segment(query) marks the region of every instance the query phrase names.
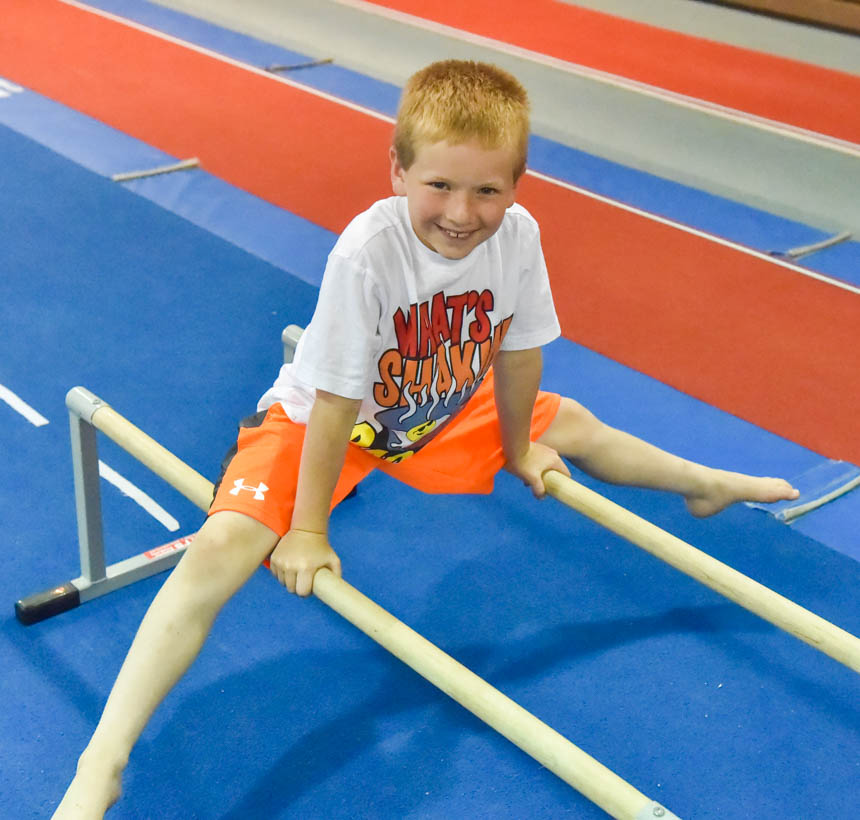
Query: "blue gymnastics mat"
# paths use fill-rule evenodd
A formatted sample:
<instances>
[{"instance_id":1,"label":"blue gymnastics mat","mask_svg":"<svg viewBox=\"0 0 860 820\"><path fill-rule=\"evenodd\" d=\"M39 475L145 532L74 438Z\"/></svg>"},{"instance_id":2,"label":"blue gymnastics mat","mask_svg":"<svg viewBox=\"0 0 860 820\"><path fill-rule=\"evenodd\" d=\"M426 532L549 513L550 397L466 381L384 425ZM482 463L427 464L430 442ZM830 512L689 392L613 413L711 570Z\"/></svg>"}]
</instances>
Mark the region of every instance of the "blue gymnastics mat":
<instances>
[{"instance_id":1,"label":"blue gymnastics mat","mask_svg":"<svg viewBox=\"0 0 860 820\"><path fill-rule=\"evenodd\" d=\"M799 805L810 820L849 816L857 803L857 676L552 501L538 502L504 473L491 497L425 497L377 474L333 515L332 534L350 582L682 818L791 817ZM2 379L50 421L37 428L1 403L4 464L0 508L9 559L1 583L10 606L0 628L2 717L0 817L47 817L62 794L138 623L162 579L143 581L28 629L12 616L13 600L71 576L76 566L72 487L63 395L74 384L84 384L204 474L213 477L239 417L248 412L279 366L281 327L308 321L315 288L8 129L0 128L0 144L6 163L0 195L4 237L0 293ZM363 817L599 818L602 813L316 601L298 601L261 570L225 609L199 660L156 715L132 756L116 818ZM860 630L860 564L754 511L739 506L705 522L689 518L678 499L658 493L602 487L608 496L854 633ZM742 424L723 436L714 410L647 386L650 381L562 340L547 349L546 385L574 393L613 422L694 456L802 469L813 455ZM129 499L106 487L103 507L111 561L174 538ZM176 515L184 535L199 527L201 514L116 448L104 445L101 457Z\"/></svg>"}]
</instances>

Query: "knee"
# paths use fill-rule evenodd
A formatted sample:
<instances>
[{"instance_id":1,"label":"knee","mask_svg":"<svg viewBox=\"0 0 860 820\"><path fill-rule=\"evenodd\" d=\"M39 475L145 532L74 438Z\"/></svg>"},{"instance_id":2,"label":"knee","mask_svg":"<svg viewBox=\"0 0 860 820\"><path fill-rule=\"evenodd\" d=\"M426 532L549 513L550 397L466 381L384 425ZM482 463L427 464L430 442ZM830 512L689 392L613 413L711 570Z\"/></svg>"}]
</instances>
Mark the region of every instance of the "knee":
<instances>
[{"instance_id":1,"label":"knee","mask_svg":"<svg viewBox=\"0 0 860 820\"><path fill-rule=\"evenodd\" d=\"M238 513L220 512L208 518L187 549L180 564L183 574L195 583L208 586L232 588L241 585L269 554L277 543L278 536L262 524Z\"/></svg>"},{"instance_id":2,"label":"knee","mask_svg":"<svg viewBox=\"0 0 860 820\"><path fill-rule=\"evenodd\" d=\"M574 459L580 454L585 451L604 426L600 420L585 407L572 399L563 396L555 417L547 430L540 438L541 443L546 444L565 456Z\"/></svg>"},{"instance_id":3,"label":"knee","mask_svg":"<svg viewBox=\"0 0 860 820\"><path fill-rule=\"evenodd\" d=\"M186 550L183 561L187 568L202 573L205 569L227 563L231 541L227 533L220 528L212 525L208 519L203 528L196 534Z\"/></svg>"},{"instance_id":4,"label":"knee","mask_svg":"<svg viewBox=\"0 0 860 820\"><path fill-rule=\"evenodd\" d=\"M577 430L584 429L599 423L597 417L583 405L573 399L566 397L562 397L560 404L558 413L556 417L563 425Z\"/></svg>"}]
</instances>

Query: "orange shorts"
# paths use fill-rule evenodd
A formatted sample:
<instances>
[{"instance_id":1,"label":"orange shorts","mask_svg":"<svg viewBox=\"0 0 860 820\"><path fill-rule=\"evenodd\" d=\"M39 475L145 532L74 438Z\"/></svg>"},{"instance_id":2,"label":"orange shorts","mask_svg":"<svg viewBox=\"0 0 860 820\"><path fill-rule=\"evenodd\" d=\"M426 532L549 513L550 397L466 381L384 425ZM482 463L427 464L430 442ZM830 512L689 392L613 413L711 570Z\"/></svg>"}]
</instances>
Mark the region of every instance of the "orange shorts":
<instances>
[{"instance_id":1,"label":"orange shorts","mask_svg":"<svg viewBox=\"0 0 860 820\"><path fill-rule=\"evenodd\" d=\"M378 469L417 489L430 493L491 493L496 474L505 464L496 412L493 391L493 375L491 370L483 383L460 413L437 436L408 459L398 463L387 462L352 444L348 446L344 465L333 496L332 507L345 498L354 487L374 469ZM260 426L240 428L236 454L227 466L209 513L228 510L244 513L266 525L281 537L288 531L291 520L305 426L291 421L278 403L269 408ZM546 431L557 413L561 398L558 394L540 391L532 417L531 437L534 441Z\"/></svg>"}]
</instances>

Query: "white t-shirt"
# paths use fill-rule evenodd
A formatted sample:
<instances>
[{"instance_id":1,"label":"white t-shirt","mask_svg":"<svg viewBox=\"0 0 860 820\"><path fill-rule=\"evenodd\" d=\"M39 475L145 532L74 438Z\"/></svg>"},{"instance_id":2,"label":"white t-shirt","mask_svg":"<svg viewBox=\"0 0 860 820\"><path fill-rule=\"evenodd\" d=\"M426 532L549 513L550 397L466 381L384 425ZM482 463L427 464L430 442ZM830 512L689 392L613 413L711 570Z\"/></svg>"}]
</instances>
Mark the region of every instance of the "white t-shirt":
<instances>
[{"instance_id":1,"label":"white t-shirt","mask_svg":"<svg viewBox=\"0 0 860 820\"><path fill-rule=\"evenodd\" d=\"M518 204L508 209L498 231L461 260L448 260L425 246L416 236L409 219L405 197L392 197L377 202L348 225L329 256L314 315L299 342L293 363L284 365L273 387L259 400L260 411L279 401L292 421L307 423L317 388L349 398L362 399L352 441L381 457L399 461L430 440L478 388L498 351L540 347L560 335L536 221Z\"/></svg>"}]
</instances>

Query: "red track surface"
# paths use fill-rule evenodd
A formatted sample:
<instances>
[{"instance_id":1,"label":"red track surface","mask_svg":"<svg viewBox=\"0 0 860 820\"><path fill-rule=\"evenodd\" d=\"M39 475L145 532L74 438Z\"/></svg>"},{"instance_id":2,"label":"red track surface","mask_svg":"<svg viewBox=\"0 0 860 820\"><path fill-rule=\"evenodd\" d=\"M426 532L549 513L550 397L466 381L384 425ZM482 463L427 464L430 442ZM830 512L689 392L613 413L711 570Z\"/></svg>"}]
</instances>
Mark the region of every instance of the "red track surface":
<instances>
[{"instance_id":1,"label":"red track surface","mask_svg":"<svg viewBox=\"0 0 860 820\"><path fill-rule=\"evenodd\" d=\"M856 398L860 393L860 297L794 273L776 265L599 202L529 176L522 183L521 199L540 221L564 335L681 390L826 455L860 463L860 438L856 434ZM231 183L332 230L339 231L353 214L389 191L386 153L391 127L374 118L144 32L52 0L7 0L7 14L0 32L0 74L178 156L198 155L204 168Z\"/></svg>"},{"instance_id":2,"label":"red track surface","mask_svg":"<svg viewBox=\"0 0 860 820\"><path fill-rule=\"evenodd\" d=\"M860 144L860 77L667 30L575 6L556 0L531 0L526 4L513 0L471 0L467 2L408 0L369 0L376 5L400 11L543 54L590 67L711 102Z\"/></svg>"},{"instance_id":3,"label":"red track surface","mask_svg":"<svg viewBox=\"0 0 860 820\"><path fill-rule=\"evenodd\" d=\"M387 153L392 126L291 87L267 75L254 73L55 0L6 0L0 34L0 72L43 94L178 157L198 156L205 170L333 230L341 230L358 210L390 192Z\"/></svg>"}]
</instances>

